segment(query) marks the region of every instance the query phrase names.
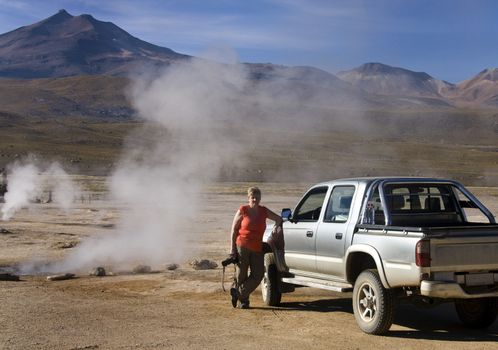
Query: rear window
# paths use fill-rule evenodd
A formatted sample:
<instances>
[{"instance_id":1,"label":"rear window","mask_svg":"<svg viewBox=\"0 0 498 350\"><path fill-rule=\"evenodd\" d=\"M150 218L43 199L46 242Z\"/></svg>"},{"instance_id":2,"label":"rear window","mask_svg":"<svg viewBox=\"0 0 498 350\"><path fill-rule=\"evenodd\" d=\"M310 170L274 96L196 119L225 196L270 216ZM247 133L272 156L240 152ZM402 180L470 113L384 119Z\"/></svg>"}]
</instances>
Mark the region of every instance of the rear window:
<instances>
[{"instance_id":1,"label":"rear window","mask_svg":"<svg viewBox=\"0 0 498 350\"><path fill-rule=\"evenodd\" d=\"M425 213L451 213L456 211L456 205L454 201L454 197L450 186L446 185L437 185L429 184L425 185L417 184L389 184L384 187L385 192L386 202L390 212L394 214Z\"/></svg>"}]
</instances>

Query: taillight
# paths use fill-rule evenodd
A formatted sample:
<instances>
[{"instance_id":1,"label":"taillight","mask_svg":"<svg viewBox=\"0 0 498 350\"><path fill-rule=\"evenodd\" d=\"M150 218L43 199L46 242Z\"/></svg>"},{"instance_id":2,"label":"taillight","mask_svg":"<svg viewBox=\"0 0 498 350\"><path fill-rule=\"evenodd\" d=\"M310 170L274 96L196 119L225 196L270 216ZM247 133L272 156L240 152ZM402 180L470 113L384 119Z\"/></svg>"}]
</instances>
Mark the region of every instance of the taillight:
<instances>
[{"instance_id":1,"label":"taillight","mask_svg":"<svg viewBox=\"0 0 498 350\"><path fill-rule=\"evenodd\" d=\"M416 247L415 258L416 256L416 265L420 267L430 267L431 258L430 255L430 241L426 240L421 240L417 242Z\"/></svg>"}]
</instances>

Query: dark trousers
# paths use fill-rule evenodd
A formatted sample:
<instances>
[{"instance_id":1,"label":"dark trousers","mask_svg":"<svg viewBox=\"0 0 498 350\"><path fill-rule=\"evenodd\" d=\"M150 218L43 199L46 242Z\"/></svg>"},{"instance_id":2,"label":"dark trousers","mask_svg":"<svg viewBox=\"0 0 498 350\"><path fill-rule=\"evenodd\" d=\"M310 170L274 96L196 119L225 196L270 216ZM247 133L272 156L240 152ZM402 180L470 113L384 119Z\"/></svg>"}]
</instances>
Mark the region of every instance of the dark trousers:
<instances>
[{"instance_id":1,"label":"dark trousers","mask_svg":"<svg viewBox=\"0 0 498 350\"><path fill-rule=\"evenodd\" d=\"M264 252L257 252L241 247L237 247L239 257L239 261L237 271L237 281L239 289L239 300L242 302L249 302L249 296L257 287L260 283L264 275ZM248 270L250 270L250 274L248 276Z\"/></svg>"}]
</instances>

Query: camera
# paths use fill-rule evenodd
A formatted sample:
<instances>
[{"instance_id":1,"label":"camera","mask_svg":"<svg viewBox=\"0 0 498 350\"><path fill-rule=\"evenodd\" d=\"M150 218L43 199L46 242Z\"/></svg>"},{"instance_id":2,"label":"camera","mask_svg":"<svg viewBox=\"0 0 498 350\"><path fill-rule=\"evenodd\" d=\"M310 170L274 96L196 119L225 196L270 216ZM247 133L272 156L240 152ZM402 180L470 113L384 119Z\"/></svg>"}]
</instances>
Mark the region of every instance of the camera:
<instances>
[{"instance_id":1,"label":"camera","mask_svg":"<svg viewBox=\"0 0 498 350\"><path fill-rule=\"evenodd\" d=\"M238 262L238 258L237 256L233 256L231 255L226 259L221 262L222 266L225 267L231 264L237 264Z\"/></svg>"}]
</instances>

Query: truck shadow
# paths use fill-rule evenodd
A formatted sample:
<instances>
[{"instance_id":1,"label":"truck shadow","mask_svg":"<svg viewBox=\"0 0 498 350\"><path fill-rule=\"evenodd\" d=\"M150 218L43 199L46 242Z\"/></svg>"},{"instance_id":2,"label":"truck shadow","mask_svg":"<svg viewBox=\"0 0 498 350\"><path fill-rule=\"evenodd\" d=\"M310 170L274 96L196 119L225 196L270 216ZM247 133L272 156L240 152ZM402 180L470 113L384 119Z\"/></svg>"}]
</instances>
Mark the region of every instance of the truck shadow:
<instances>
[{"instance_id":1,"label":"truck shadow","mask_svg":"<svg viewBox=\"0 0 498 350\"><path fill-rule=\"evenodd\" d=\"M488 329L470 329L465 327L459 320L452 303L447 303L431 308L419 308L409 304L402 304L398 306L393 326L386 336L411 339L421 339L455 341L469 341L498 342L498 321L495 321ZM400 330L396 329L395 324L410 329L408 330Z\"/></svg>"},{"instance_id":2,"label":"truck shadow","mask_svg":"<svg viewBox=\"0 0 498 350\"><path fill-rule=\"evenodd\" d=\"M449 303L430 308L420 308L410 304L399 304L397 308L394 321L390 331L384 336L396 338L419 339L450 341L489 342L498 342L498 320L491 326L487 329L481 330L477 330L469 329L462 325L459 320L454 309L453 304ZM350 314L354 319L351 299L347 298L335 298L333 299L324 299L302 302L283 302L280 306L279 310L298 311L321 312L345 312Z\"/></svg>"},{"instance_id":3,"label":"truck shadow","mask_svg":"<svg viewBox=\"0 0 498 350\"><path fill-rule=\"evenodd\" d=\"M322 299L310 301L302 302L282 302L280 305L281 308L287 310L305 311L320 312L335 312L333 311L347 312L353 314L351 299L347 298L336 298L332 299Z\"/></svg>"}]
</instances>

